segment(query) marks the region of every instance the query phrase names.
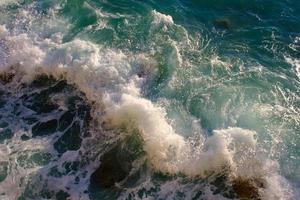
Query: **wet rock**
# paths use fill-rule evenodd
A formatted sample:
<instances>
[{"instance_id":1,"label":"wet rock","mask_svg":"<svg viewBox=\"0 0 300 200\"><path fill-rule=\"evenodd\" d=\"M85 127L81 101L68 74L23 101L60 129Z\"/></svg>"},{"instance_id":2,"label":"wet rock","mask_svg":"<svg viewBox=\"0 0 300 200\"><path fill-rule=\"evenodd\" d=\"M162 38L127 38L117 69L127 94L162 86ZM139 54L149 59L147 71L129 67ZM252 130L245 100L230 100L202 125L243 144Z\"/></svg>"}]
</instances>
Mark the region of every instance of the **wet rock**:
<instances>
[{"instance_id":1,"label":"wet rock","mask_svg":"<svg viewBox=\"0 0 300 200\"><path fill-rule=\"evenodd\" d=\"M132 162L144 153L142 149L142 143L138 135L134 135L129 137L124 141L103 155L100 160L101 161L100 166L91 176L91 183L103 188L110 188L114 187L115 183L117 183L125 179L129 174L132 168Z\"/></svg>"},{"instance_id":2,"label":"wet rock","mask_svg":"<svg viewBox=\"0 0 300 200\"><path fill-rule=\"evenodd\" d=\"M15 75L13 72L6 72L8 73L4 73L0 74L0 80L3 85L4 83L4 85L9 83L14 79Z\"/></svg>"},{"instance_id":3,"label":"wet rock","mask_svg":"<svg viewBox=\"0 0 300 200\"><path fill-rule=\"evenodd\" d=\"M43 198L46 199L52 199L53 195L54 197L54 192L50 191L47 189L43 188L43 189L40 193L39 195Z\"/></svg>"},{"instance_id":4,"label":"wet rock","mask_svg":"<svg viewBox=\"0 0 300 200\"><path fill-rule=\"evenodd\" d=\"M55 198L56 196L56 200L66 200L71 196L69 194L61 190L57 193L56 194Z\"/></svg>"},{"instance_id":5,"label":"wet rock","mask_svg":"<svg viewBox=\"0 0 300 200\"><path fill-rule=\"evenodd\" d=\"M219 18L221 19L217 19L214 21L214 25L218 28L223 29L230 29L232 25L230 20L227 18Z\"/></svg>"},{"instance_id":6,"label":"wet rock","mask_svg":"<svg viewBox=\"0 0 300 200\"><path fill-rule=\"evenodd\" d=\"M54 147L57 151L58 153L62 154L69 150L77 150L80 148L82 140L81 137L81 130L80 123L77 121L73 123L73 124L58 140L58 141L54 143Z\"/></svg>"},{"instance_id":7,"label":"wet rock","mask_svg":"<svg viewBox=\"0 0 300 200\"><path fill-rule=\"evenodd\" d=\"M221 194L225 197L230 199L234 199L235 195L234 191L233 190L231 186L230 188L230 184L228 184L229 179L228 174L229 173L222 173L218 175L217 175L213 181L210 183L215 186L213 189L213 193L216 194Z\"/></svg>"},{"instance_id":8,"label":"wet rock","mask_svg":"<svg viewBox=\"0 0 300 200\"><path fill-rule=\"evenodd\" d=\"M80 104L83 100L81 97L77 96L70 96L67 100L67 104L69 109L72 110L76 110L77 103L78 104Z\"/></svg>"},{"instance_id":9,"label":"wet rock","mask_svg":"<svg viewBox=\"0 0 300 200\"><path fill-rule=\"evenodd\" d=\"M52 111L57 109L59 106L52 102L48 95L50 95L48 91L41 91L43 92L32 94L34 95L29 96L25 96L24 103L25 106L34 111L38 113L38 114L43 113L48 113Z\"/></svg>"},{"instance_id":10,"label":"wet rock","mask_svg":"<svg viewBox=\"0 0 300 200\"><path fill-rule=\"evenodd\" d=\"M30 125L35 123L39 120L34 117L26 117L22 119L26 122L26 123Z\"/></svg>"},{"instance_id":11,"label":"wet rock","mask_svg":"<svg viewBox=\"0 0 300 200\"><path fill-rule=\"evenodd\" d=\"M32 168L38 166L43 166L49 163L51 159L51 154L47 153L37 152L25 152L17 158L18 165L24 168Z\"/></svg>"},{"instance_id":12,"label":"wet rock","mask_svg":"<svg viewBox=\"0 0 300 200\"><path fill-rule=\"evenodd\" d=\"M4 107L4 106L6 103L6 101L0 98L0 108Z\"/></svg>"},{"instance_id":13,"label":"wet rock","mask_svg":"<svg viewBox=\"0 0 300 200\"><path fill-rule=\"evenodd\" d=\"M55 110L59 108L60 107L56 103L51 100L51 95L62 92L65 90L72 90L73 87L67 84L66 81L60 81L46 89L42 90L42 91L35 93L29 96L24 94L23 99L23 104L30 109L38 113L38 114L43 113L48 113ZM34 85L38 85L37 83Z\"/></svg>"},{"instance_id":14,"label":"wet rock","mask_svg":"<svg viewBox=\"0 0 300 200\"><path fill-rule=\"evenodd\" d=\"M21 137L22 142L23 141L26 141L30 139L30 137L25 134L24 133Z\"/></svg>"},{"instance_id":15,"label":"wet rock","mask_svg":"<svg viewBox=\"0 0 300 200\"><path fill-rule=\"evenodd\" d=\"M121 162L119 161L118 156L118 151L119 151L118 147L116 147L108 152L101 158L101 162L100 166L91 176L91 183L95 184L103 188L108 188L112 187L116 184L115 183L119 182L124 179L128 174L129 176L129 171L128 169L124 169Z\"/></svg>"},{"instance_id":16,"label":"wet rock","mask_svg":"<svg viewBox=\"0 0 300 200\"><path fill-rule=\"evenodd\" d=\"M38 88L43 87L48 87L49 85L53 85L53 84L58 81L54 78L54 77L46 75L37 75L39 76L35 77L35 79L30 85L30 87L34 87Z\"/></svg>"},{"instance_id":17,"label":"wet rock","mask_svg":"<svg viewBox=\"0 0 300 200\"><path fill-rule=\"evenodd\" d=\"M259 200L261 199L259 193L259 188L263 188L264 187L263 183L257 180L242 179L238 178L240 179L235 179L232 184L234 192L235 192L239 199L252 200Z\"/></svg>"},{"instance_id":18,"label":"wet rock","mask_svg":"<svg viewBox=\"0 0 300 200\"><path fill-rule=\"evenodd\" d=\"M50 176L58 178L62 177L64 174L63 173L59 171L57 166L53 166L55 167L52 167L49 171L47 175Z\"/></svg>"},{"instance_id":19,"label":"wet rock","mask_svg":"<svg viewBox=\"0 0 300 200\"><path fill-rule=\"evenodd\" d=\"M8 174L8 162L0 162L0 183L5 180Z\"/></svg>"},{"instance_id":20,"label":"wet rock","mask_svg":"<svg viewBox=\"0 0 300 200\"><path fill-rule=\"evenodd\" d=\"M89 121L91 117L90 116L90 110L91 110L90 106L85 104L82 104L78 106L77 111L79 118L80 118L86 121Z\"/></svg>"},{"instance_id":21,"label":"wet rock","mask_svg":"<svg viewBox=\"0 0 300 200\"><path fill-rule=\"evenodd\" d=\"M5 140L10 139L12 138L14 134L11 130L7 128L8 129L5 129L1 131L0 132L0 143L3 143Z\"/></svg>"},{"instance_id":22,"label":"wet rock","mask_svg":"<svg viewBox=\"0 0 300 200\"><path fill-rule=\"evenodd\" d=\"M76 161L72 162L68 162L64 163L65 173L65 174L74 173L77 171L78 171L80 163L79 161Z\"/></svg>"},{"instance_id":23,"label":"wet rock","mask_svg":"<svg viewBox=\"0 0 300 200\"><path fill-rule=\"evenodd\" d=\"M43 166L49 163L52 157L50 153L46 153L38 152L33 154L32 154L29 159L30 159L31 162L38 166Z\"/></svg>"},{"instance_id":24,"label":"wet rock","mask_svg":"<svg viewBox=\"0 0 300 200\"><path fill-rule=\"evenodd\" d=\"M75 113L71 111L68 111L66 112L60 117L59 122L59 126L58 130L60 131L64 131L68 126L70 126L75 116Z\"/></svg>"},{"instance_id":25,"label":"wet rock","mask_svg":"<svg viewBox=\"0 0 300 200\"><path fill-rule=\"evenodd\" d=\"M4 128L8 126L8 123L4 121L1 121L0 124L0 128Z\"/></svg>"},{"instance_id":26,"label":"wet rock","mask_svg":"<svg viewBox=\"0 0 300 200\"><path fill-rule=\"evenodd\" d=\"M55 133L57 128L57 124L58 124L56 119L51 120L46 122L43 122L39 123L34 126L33 125L32 132L32 137L43 136L51 135L51 134Z\"/></svg>"}]
</instances>

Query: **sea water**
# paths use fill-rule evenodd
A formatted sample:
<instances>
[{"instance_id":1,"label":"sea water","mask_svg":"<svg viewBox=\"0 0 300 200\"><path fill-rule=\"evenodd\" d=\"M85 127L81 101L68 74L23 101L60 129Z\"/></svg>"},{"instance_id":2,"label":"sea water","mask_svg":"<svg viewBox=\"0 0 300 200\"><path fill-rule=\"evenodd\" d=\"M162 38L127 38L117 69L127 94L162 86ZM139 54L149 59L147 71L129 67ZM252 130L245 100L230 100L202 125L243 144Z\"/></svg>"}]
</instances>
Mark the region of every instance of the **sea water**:
<instances>
[{"instance_id":1,"label":"sea water","mask_svg":"<svg viewBox=\"0 0 300 200\"><path fill-rule=\"evenodd\" d=\"M296 0L227 0L176 0L172 1L102 0L0 0L0 200L47 199L95 200L110 199L278 199L300 199L300 1Z\"/></svg>"}]
</instances>

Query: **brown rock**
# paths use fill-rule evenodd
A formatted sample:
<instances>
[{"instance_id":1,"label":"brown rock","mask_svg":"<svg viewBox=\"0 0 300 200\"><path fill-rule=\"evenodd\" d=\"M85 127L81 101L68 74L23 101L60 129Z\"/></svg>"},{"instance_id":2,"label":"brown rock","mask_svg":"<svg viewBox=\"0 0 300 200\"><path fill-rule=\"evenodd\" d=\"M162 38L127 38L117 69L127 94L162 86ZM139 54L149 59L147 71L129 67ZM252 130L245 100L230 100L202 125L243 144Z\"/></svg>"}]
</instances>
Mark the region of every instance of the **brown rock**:
<instances>
[{"instance_id":1,"label":"brown rock","mask_svg":"<svg viewBox=\"0 0 300 200\"><path fill-rule=\"evenodd\" d=\"M238 197L239 198L245 200L259 200L261 199L259 193L259 188L261 188L263 187L263 183L262 182L258 180L244 179L239 178L234 180L233 180L232 184L234 192L235 192Z\"/></svg>"}]
</instances>

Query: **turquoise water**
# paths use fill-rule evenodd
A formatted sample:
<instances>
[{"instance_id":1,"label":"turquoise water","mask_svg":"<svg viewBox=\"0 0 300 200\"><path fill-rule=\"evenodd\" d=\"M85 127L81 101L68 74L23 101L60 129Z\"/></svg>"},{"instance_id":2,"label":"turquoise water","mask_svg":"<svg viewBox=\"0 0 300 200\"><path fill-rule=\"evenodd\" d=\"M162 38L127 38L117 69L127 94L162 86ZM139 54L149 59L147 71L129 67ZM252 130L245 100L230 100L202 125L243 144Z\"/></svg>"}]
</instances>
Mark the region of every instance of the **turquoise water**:
<instances>
[{"instance_id":1,"label":"turquoise water","mask_svg":"<svg viewBox=\"0 0 300 200\"><path fill-rule=\"evenodd\" d=\"M300 0L257 0L253 1L241 0L178 0L174 1L96 0L1 0L0 5L0 68L1 75L0 128L0 199L196 199L300 199L299 189L300 179Z\"/></svg>"}]
</instances>

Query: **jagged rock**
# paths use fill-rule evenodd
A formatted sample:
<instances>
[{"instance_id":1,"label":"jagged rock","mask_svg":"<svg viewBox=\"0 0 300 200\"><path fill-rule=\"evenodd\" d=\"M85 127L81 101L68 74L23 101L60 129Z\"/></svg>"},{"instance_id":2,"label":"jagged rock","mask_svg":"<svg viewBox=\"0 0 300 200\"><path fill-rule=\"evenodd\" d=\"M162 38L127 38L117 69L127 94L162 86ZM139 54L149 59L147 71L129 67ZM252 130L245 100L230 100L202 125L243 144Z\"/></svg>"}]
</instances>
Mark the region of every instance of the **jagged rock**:
<instances>
[{"instance_id":1,"label":"jagged rock","mask_svg":"<svg viewBox=\"0 0 300 200\"><path fill-rule=\"evenodd\" d=\"M39 123L34 126L33 125L32 132L32 137L43 136L50 135L56 132L57 127L57 123L58 124L56 119L51 120L46 122L43 122Z\"/></svg>"},{"instance_id":2,"label":"jagged rock","mask_svg":"<svg viewBox=\"0 0 300 200\"><path fill-rule=\"evenodd\" d=\"M133 161L143 155L144 155L143 144L142 140L138 134L134 134L129 136L122 142L121 142L115 147L103 155L100 160L101 162L99 167L91 176L91 183L103 188L110 188L114 187L115 183L117 183L125 179L129 174L132 169L132 165Z\"/></svg>"},{"instance_id":3,"label":"jagged rock","mask_svg":"<svg viewBox=\"0 0 300 200\"><path fill-rule=\"evenodd\" d=\"M0 132L0 143L4 142L5 140L10 139L12 138L14 134L10 129L7 128L3 130Z\"/></svg>"},{"instance_id":4,"label":"jagged rock","mask_svg":"<svg viewBox=\"0 0 300 200\"><path fill-rule=\"evenodd\" d=\"M230 29L232 25L230 20L226 18L220 18L222 19L217 19L214 21L214 25L218 28L225 29Z\"/></svg>"},{"instance_id":5,"label":"jagged rock","mask_svg":"<svg viewBox=\"0 0 300 200\"><path fill-rule=\"evenodd\" d=\"M263 183L257 180L241 179L240 177L239 179L235 179L232 183L232 186L234 191L238 197L239 199L252 200L259 200L261 199L259 193L259 188L263 188L264 187Z\"/></svg>"},{"instance_id":6,"label":"jagged rock","mask_svg":"<svg viewBox=\"0 0 300 200\"><path fill-rule=\"evenodd\" d=\"M8 170L9 166L8 162L0 162L0 182L4 181L6 178L8 174Z\"/></svg>"},{"instance_id":7,"label":"jagged rock","mask_svg":"<svg viewBox=\"0 0 300 200\"><path fill-rule=\"evenodd\" d=\"M71 196L69 194L61 190L57 193L56 194L55 198L56 196L56 200L66 200Z\"/></svg>"},{"instance_id":8,"label":"jagged rock","mask_svg":"<svg viewBox=\"0 0 300 200\"><path fill-rule=\"evenodd\" d=\"M77 121L73 123L73 124L54 144L54 148L56 149L58 153L64 153L69 150L77 150L80 148L82 140L81 137L81 130L80 123Z\"/></svg>"},{"instance_id":9,"label":"jagged rock","mask_svg":"<svg viewBox=\"0 0 300 200\"><path fill-rule=\"evenodd\" d=\"M5 85L6 84L10 83L14 78L15 77L15 73L11 72L7 72L7 73L0 74L0 79L1 83Z\"/></svg>"},{"instance_id":10,"label":"jagged rock","mask_svg":"<svg viewBox=\"0 0 300 200\"><path fill-rule=\"evenodd\" d=\"M103 188L108 188L113 187L116 183L121 181L129 174L131 166L131 164L127 164L127 166L123 166L123 163L121 163L118 154L119 156L119 147L117 146L102 156L101 161L100 167L91 175L91 182Z\"/></svg>"},{"instance_id":11,"label":"jagged rock","mask_svg":"<svg viewBox=\"0 0 300 200\"><path fill-rule=\"evenodd\" d=\"M58 130L60 131L64 131L68 126L70 126L75 116L75 113L71 111L68 111L66 112L60 117L59 122L59 126Z\"/></svg>"}]
</instances>

